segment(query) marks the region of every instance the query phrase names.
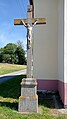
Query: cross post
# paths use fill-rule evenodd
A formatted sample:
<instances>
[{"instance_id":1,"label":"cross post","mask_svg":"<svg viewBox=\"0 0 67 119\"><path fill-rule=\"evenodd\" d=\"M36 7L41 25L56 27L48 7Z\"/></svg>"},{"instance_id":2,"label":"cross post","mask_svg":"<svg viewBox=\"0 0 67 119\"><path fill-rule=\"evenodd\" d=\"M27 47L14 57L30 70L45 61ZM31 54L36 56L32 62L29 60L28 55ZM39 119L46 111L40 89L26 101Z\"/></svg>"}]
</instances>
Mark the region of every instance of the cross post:
<instances>
[{"instance_id":1,"label":"cross post","mask_svg":"<svg viewBox=\"0 0 67 119\"><path fill-rule=\"evenodd\" d=\"M32 18L32 9L33 11L32 7L33 8L31 4L29 7L28 5L28 11L27 12L28 18L26 19L14 19L14 25L24 25L27 29L27 78L33 78L33 39L32 30L34 29L31 29L35 26L34 25L42 24L46 24L46 18Z\"/></svg>"}]
</instances>

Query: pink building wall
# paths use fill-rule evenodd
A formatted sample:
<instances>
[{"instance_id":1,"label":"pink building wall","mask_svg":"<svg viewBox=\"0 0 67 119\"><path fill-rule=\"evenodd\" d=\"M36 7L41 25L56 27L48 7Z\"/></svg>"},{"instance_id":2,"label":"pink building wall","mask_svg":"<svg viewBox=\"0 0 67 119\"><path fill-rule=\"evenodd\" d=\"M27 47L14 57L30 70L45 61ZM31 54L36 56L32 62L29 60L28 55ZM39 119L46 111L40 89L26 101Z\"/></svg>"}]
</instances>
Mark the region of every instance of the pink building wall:
<instances>
[{"instance_id":1,"label":"pink building wall","mask_svg":"<svg viewBox=\"0 0 67 119\"><path fill-rule=\"evenodd\" d=\"M38 88L36 89L41 90L57 90L58 84L58 80L44 80L42 79L40 80L41 79L37 80L38 86Z\"/></svg>"},{"instance_id":2,"label":"pink building wall","mask_svg":"<svg viewBox=\"0 0 67 119\"><path fill-rule=\"evenodd\" d=\"M67 83L61 82L63 81L55 80L44 80L42 79L40 80L41 79L37 80L38 86L37 85L37 90L47 90L52 91L50 90L59 91L59 94L64 105L64 107L67 107Z\"/></svg>"}]
</instances>

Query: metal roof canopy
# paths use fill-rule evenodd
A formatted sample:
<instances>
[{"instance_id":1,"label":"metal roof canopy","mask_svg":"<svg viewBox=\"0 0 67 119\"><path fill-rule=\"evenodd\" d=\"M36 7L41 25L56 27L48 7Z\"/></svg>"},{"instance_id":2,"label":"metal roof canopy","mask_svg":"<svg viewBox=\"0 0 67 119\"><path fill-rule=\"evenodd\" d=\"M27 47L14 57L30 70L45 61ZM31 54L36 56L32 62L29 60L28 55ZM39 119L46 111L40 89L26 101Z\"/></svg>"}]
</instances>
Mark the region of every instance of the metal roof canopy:
<instances>
[{"instance_id":1,"label":"metal roof canopy","mask_svg":"<svg viewBox=\"0 0 67 119\"><path fill-rule=\"evenodd\" d=\"M30 5L33 5L33 0L28 0L30 1Z\"/></svg>"}]
</instances>

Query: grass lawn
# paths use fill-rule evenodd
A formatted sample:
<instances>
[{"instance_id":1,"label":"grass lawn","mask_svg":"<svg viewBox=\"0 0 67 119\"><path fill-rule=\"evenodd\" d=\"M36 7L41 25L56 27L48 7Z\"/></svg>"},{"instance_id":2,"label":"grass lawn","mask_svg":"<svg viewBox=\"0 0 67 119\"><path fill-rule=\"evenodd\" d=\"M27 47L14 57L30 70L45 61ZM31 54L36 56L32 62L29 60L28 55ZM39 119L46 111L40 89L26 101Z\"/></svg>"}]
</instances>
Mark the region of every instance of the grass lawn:
<instances>
[{"instance_id":1,"label":"grass lawn","mask_svg":"<svg viewBox=\"0 0 67 119\"><path fill-rule=\"evenodd\" d=\"M26 66L25 65L21 65L11 64L4 63L0 63L0 75L1 75L13 72L21 70L26 69Z\"/></svg>"},{"instance_id":2,"label":"grass lawn","mask_svg":"<svg viewBox=\"0 0 67 119\"><path fill-rule=\"evenodd\" d=\"M53 115L53 111L52 113L51 111L53 107L53 103L52 100L39 99L39 107L41 110L41 114L29 114L27 115L23 114L19 114L17 110L18 110L18 99L20 95L20 83L23 77L24 79L25 75L22 76L18 76L1 84L0 85L0 119L67 119L67 116L65 115L57 114Z\"/></svg>"}]
</instances>

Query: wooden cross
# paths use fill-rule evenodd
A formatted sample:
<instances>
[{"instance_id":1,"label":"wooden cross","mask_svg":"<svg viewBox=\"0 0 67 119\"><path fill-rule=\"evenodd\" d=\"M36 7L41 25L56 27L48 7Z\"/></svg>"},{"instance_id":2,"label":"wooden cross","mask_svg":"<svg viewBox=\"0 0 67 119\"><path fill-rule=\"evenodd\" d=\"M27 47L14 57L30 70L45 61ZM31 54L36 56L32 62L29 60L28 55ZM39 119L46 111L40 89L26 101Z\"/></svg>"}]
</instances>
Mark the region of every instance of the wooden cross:
<instances>
[{"instance_id":1,"label":"wooden cross","mask_svg":"<svg viewBox=\"0 0 67 119\"><path fill-rule=\"evenodd\" d=\"M45 24L46 24L46 18L32 18L32 12L33 8L31 4L29 7L28 5L28 12L27 10L28 15L28 18L26 19L14 19L14 25L23 25L27 27L30 26L29 25L33 27L33 24L38 24L36 25ZM29 38L29 31L28 30L30 29L27 28L27 78L32 78L33 76L32 72L33 73L32 69L33 71L32 67L34 66L32 66L33 62L33 38L31 33L31 40L30 38L31 42L32 43L28 43L30 42L28 36ZM29 47L30 44L31 47ZM35 23L35 22L36 22L37 23Z\"/></svg>"},{"instance_id":2,"label":"wooden cross","mask_svg":"<svg viewBox=\"0 0 67 119\"><path fill-rule=\"evenodd\" d=\"M35 21L39 21L37 23L37 25L43 24L46 24L46 18L31 18L32 23L33 25ZM22 20L22 19L14 19L14 25L23 25ZM28 24L28 19L23 19L25 23L26 24Z\"/></svg>"}]
</instances>

